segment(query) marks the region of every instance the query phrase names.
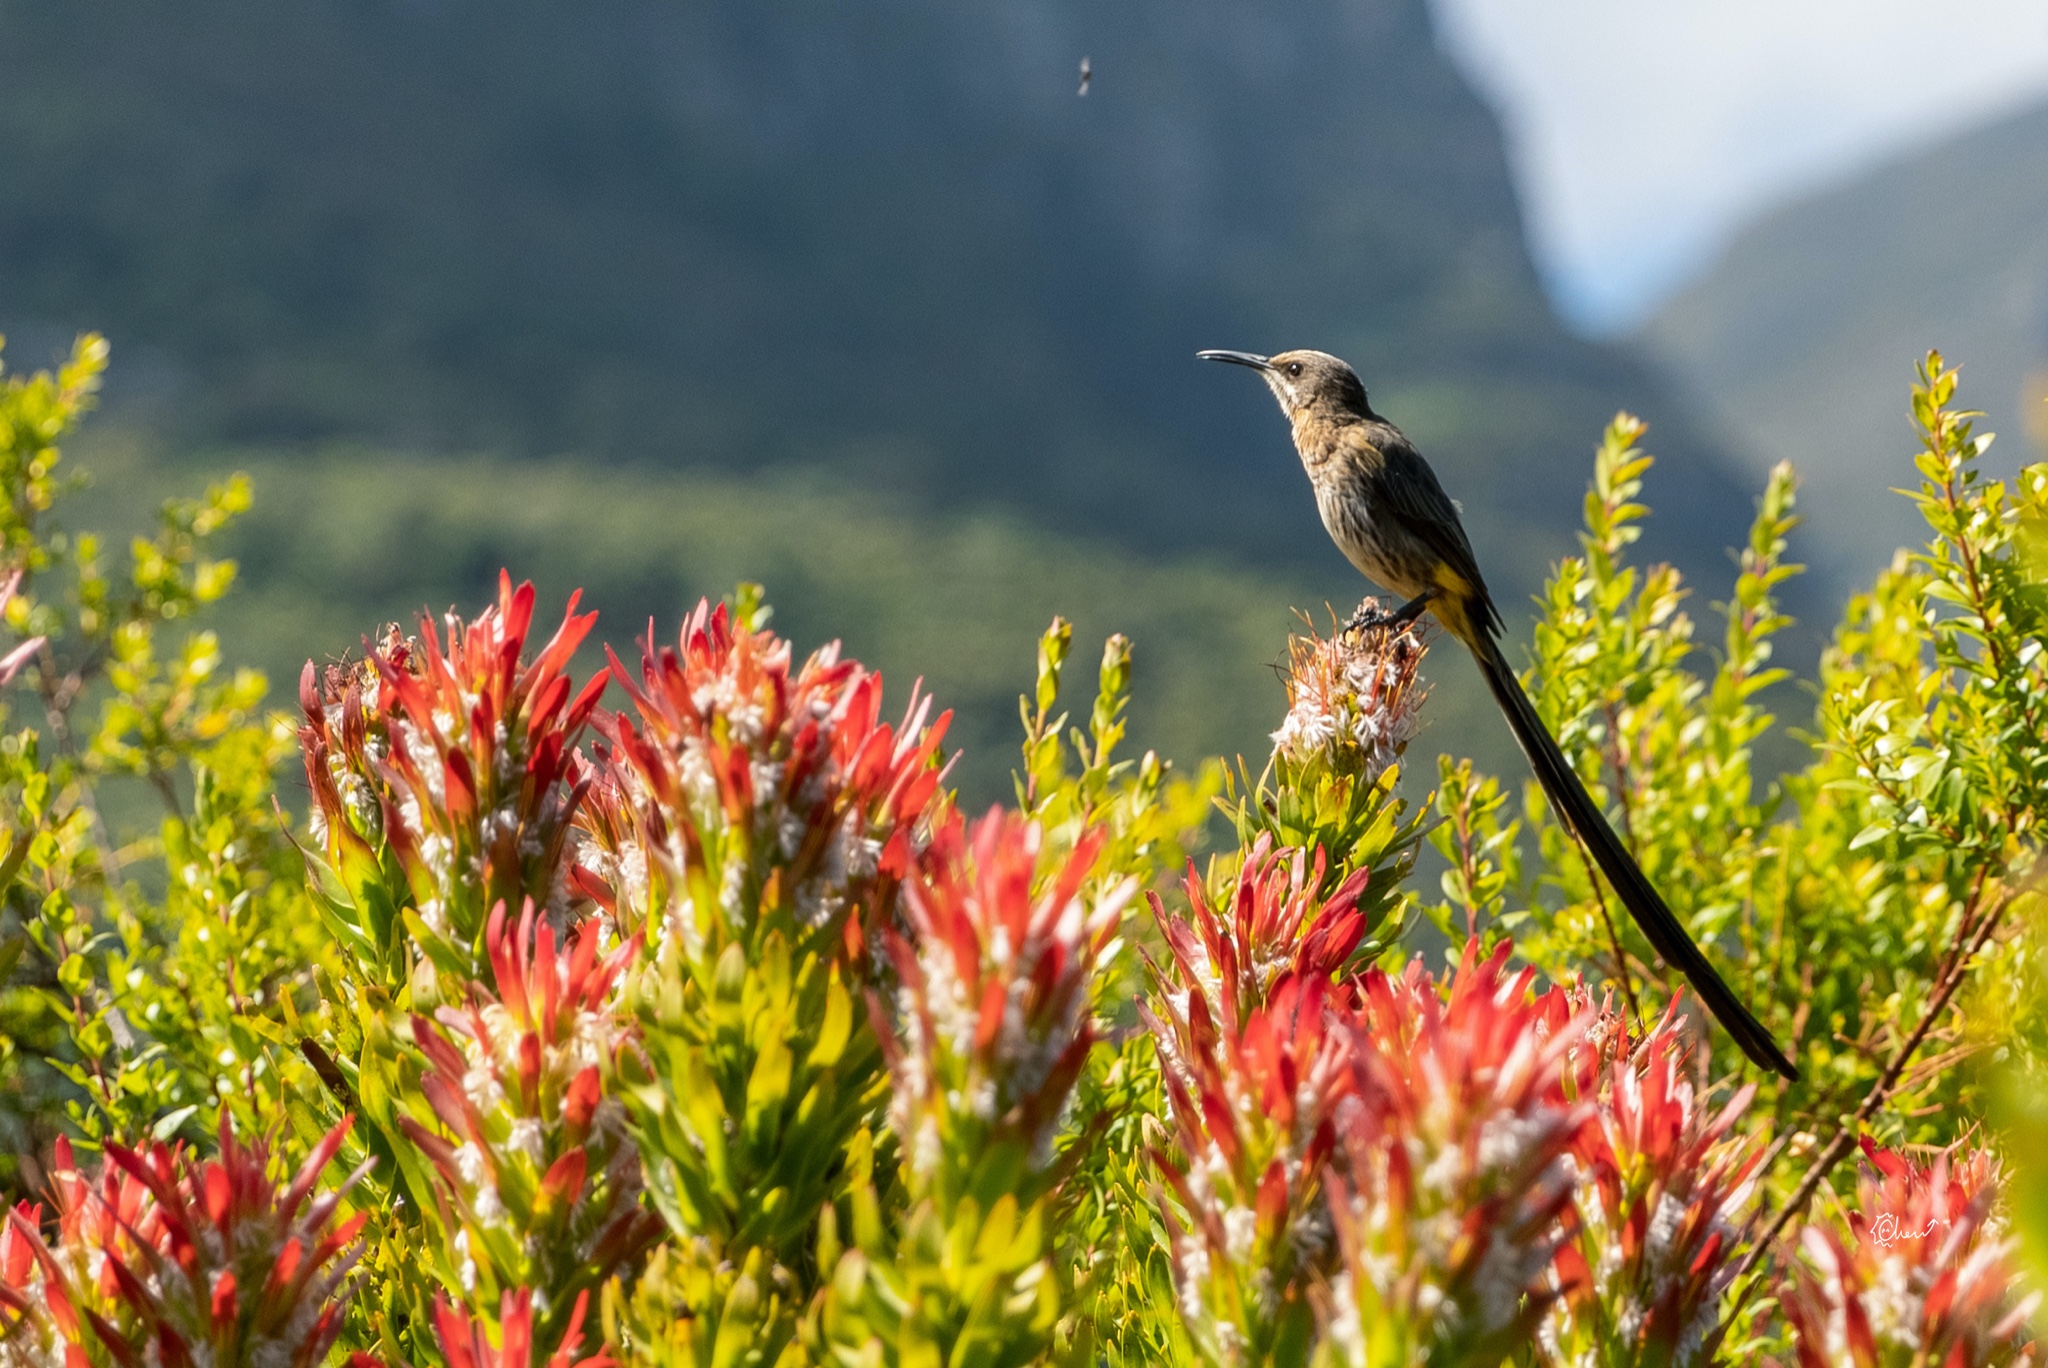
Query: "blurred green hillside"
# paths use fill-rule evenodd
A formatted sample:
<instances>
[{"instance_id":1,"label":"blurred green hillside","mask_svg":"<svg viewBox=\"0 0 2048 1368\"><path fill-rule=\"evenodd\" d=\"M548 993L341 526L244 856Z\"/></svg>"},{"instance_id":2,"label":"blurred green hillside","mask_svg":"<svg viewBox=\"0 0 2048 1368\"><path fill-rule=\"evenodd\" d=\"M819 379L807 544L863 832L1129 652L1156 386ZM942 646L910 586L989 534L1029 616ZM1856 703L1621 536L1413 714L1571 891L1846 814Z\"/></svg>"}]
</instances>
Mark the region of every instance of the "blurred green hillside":
<instances>
[{"instance_id":1,"label":"blurred green hillside","mask_svg":"<svg viewBox=\"0 0 2048 1368\"><path fill-rule=\"evenodd\" d=\"M1094 635L1121 627L1157 665L1159 744L1184 754L1250 745L1273 709L1232 702L1268 692L1292 606L1355 600L1362 586L1324 539L1277 414L1250 379L1193 362L1200 346L1322 346L1355 360L1375 397L1439 465L1511 613L1573 540L1592 442L1617 407L1654 423L1656 520L1642 547L1719 586L1752 494L1640 366L1560 331L1530 269L1496 122L1438 52L1423 0L1307 0L1283 10L1219 0L876 0L836 7L758 0L598 0L578 5L471 0L198 0L168 8L92 0L0 0L0 315L15 366L43 360L82 326L107 332L117 358L99 433L130 483L246 462L258 473L258 514L244 536L243 631L266 662L338 650L409 605L477 601L500 562L557 582L586 581L614 624L750 573L767 581L787 624L930 669L974 699L1001 677L992 725L1006 727L1036 631L1056 608ZM1085 100L1073 88L1083 53L1097 74Z\"/></svg>"},{"instance_id":2,"label":"blurred green hillside","mask_svg":"<svg viewBox=\"0 0 2048 1368\"><path fill-rule=\"evenodd\" d=\"M963 748L958 775L973 802L1005 797L1020 738L1016 700L1032 679L1034 640L1056 612L1077 625L1070 703L1084 717L1102 639L1119 630L1135 640L1133 744L1188 761L1216 752L1262 758L1286 705L1276 671L1288 631L1301 625L1288 605L1315 606L1319 628L1329 617L1306 578L1206 559L1159 562L1094 541L1053 536L1016 518L988 512L941 520L910 516L884 498L809 475L672 474L471 458L425 461L358 446L303 453L239 450L196 462L252 474L256 504L223 540L240 562L242 584L215 613L229 656L265 667L283 706L303 661L332 659L388 618L412 626L422 585L488 585L502 564L536 580L549 615L579 586L602 613L597 635L631 664L650 615L667 642L684 605L750 578L768 585L778 629L805 651L832 639L886 675L892 708L901 708L921 670L940 706L957 709L950 742ZM133 438L88 435L73 450L95 473L72 513L77 524L138 528L190 472L162 460ZM1476 696L1455 687L1431 712L1429 745L1456 735L1508 740ZM1465 667L1454 646L1431 674L1460 678ZM458 605L473 613L480 590Z\"/></svg>"}]
</instances>

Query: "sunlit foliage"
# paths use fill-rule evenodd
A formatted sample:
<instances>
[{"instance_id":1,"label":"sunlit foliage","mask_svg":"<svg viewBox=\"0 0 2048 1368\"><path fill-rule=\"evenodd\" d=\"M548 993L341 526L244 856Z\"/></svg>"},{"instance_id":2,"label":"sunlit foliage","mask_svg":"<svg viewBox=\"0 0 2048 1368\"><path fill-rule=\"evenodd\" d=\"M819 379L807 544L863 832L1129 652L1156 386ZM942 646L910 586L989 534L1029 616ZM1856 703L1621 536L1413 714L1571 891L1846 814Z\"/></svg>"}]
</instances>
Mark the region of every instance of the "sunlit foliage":
<instances>
[{"instance_id":1,"label":"sunlit foliage","mask_svg":"<svg viewBox=\"0 0 2048 1368\"><path fill-rule=\"evenodd\" d=\"M1649 461L1624 415L1597 452L1582 549L1552 576L1532 647L1530 691L1651 876L1802 1066L1798 1084L1746 1078L1611 901L1537 793L1444 756L1428 791L1407 771L1428 697L1429 629L1307 630L1289 644L1268 761L1188 770L1123 749L1134 645L1107 641L1083 727L1061 710L1073 632L1056 621L1041 640L1011 807L964 813L949 783L948 715L829 646L800 656L751 585L582 675L594 614L549 615L510 574L480 613L368 630L359 653L303 673L296 720L261 714L264 681L229 669L196 616L234 581L207 539L250 500L243 481L170 506L114 574L101 538L61 527L61 441L89 405L105 347L85 338L68 366L0 390L0 683L9 709L0 746L0 1081L13 1209L0 1233L0 1364L108 1368L608 1368L613 1365L1374 1365L2033 1362L2032 1165L2044 1041L2035 846L2048 787L2048 469L1993 481L1951 368L1930 356L1913 394L1927 540L1852 602L1820 667L1807 763L1772 777L1757 759L1773 718L1796 481L1774 471L1738 568L1717 653L1703 653L1676 573L1629 563ZM2017 1143L1972 1126L1995 1103Z\"/></svg>"}]
</instances>

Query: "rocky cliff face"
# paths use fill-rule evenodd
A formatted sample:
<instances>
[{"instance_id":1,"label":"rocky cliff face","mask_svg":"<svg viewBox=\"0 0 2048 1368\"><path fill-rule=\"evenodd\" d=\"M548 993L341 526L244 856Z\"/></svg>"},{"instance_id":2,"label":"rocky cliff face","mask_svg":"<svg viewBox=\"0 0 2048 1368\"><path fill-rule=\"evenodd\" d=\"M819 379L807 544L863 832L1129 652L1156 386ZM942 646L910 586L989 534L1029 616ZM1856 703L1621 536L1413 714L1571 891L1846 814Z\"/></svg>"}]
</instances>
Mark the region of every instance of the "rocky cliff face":
<instances>
[{"instance_id":1,"label":"rocky cliff face","mask_svg":"<svg viewBox=\"0 0 2048 1368\"><path fill-rule=\"evenodd\" d=\"M862 0L596 0L572 5L472 0L196 0L170 9L92 0L5 0L0 23L0 318L108 330L132 357L127 408L196 440L366 439L424 449L480 449L719 467L822 466L941 505L1003 504L1057 527L1157 548L1203 546L1265 562L1329 563L1276 416L1243 377L1197 366L1198 346L1323 346L1355 360L1376 400L1439 464L1512 600L1566 549L1599 425L1621 405L1652 418L1659 520L1648 545L1721 582L1749 497L1632 362L1563 335L1545 307L1524 251L1496 123L1437 51L1421 0L1308 0L1282 9L1227 0ZM1087 97L1074 93L1082 54L1096 72Z\"/></svg>"}]
</instances>

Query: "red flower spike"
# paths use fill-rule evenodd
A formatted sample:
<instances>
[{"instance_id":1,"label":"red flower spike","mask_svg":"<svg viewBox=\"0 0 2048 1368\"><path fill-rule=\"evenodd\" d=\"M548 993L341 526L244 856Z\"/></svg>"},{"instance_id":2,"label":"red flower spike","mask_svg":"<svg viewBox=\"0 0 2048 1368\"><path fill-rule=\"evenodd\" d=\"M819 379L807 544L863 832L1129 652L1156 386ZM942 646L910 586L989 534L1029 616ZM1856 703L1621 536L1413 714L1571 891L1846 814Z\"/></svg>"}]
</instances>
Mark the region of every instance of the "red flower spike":
<instances>
[{"instance_id":1,"label":"red flower spike","mask_svg":"<svg viewBox=\"0 0 2048 1368\"><path fill-rule=\"evenodd\" d=\"M1168 915L1158 895L1151 895L1152 908L1185 984L1200 986L1216 1019L1233 1024L1268 998L1281 977L1289 973L1335 979L1374 928L1356 908L1369 879L1369 870L1353 871L1325 901L1315 897L1327 867L1323 850L1275 849L1270 834L1261 834L1237 875L1226 913L1210 905L1203 883L1191 864L1182 884L1193 924Z\"/></svg>"},{"instance_id":2,"label":"red flower spike","mask_svg":"<svg viewBox=\"0 0 2048 1368\"><path fill-rule=\"evenodd\" d=\"M25 1249L32 1256L45 1320L16 1330L40 1333L45 1351L63 1347L65 1363L80 1368L104 1355L120 1365L266 1362L285 1368L311 1368L323 1360L340 1328L360 1218L337 1230L328 1227L339 1197L363 1175L361 1168L336 1190L307 1206L305 1197L349 1127L346 1121L324 1139L289 1189L271 1184L265 1143L242 1144L223 1120L218 1157L207 1162L160 1144L138 1151L110 1145L101 1172L91 1178L77 1171L68 1145L59 1140L51 1179L57 1217L56 1241L46 1244L29 1207L19 1210L0 1244L0 1271L13 1289Z\"/></svg>"},{"instance_id":3,"label":"red flower spike","mask_svg":"<svg viewBox=\"0 0 2048 1368\"><path fill-rule=\"evenodd\" d=\"M1832 1222L1808 1224L1798 1235L1799 1254L1776 1292L1802 1366L1838 1364L1837 1345L1858 1368L1904 1359L1969 1368L2000 1368L2037 1361L2029 1323L2041 1293L2028 1290L2013 1241L1990 1220L2002 1178L1990 1153L1980 1149L1957 1161L1945 1151L1926 1169L1865 1139L1856 1197L1846 1231Z\"/></svg>"},{"instance_id":4,"label":"red flower spike","mask_svg":"<svg viewBox=\"0 0 2048 1368\"><path fill-rule=\"evenodd\" d=\"M1095 1033L1089 1017L1089 981L1134 888L1128 880L1091 898L1084 887L1104 837L1088 831L1047 878L1036 878L1044 843L1039 826L996 809L969 829L956 812L938 828L903 889L903 908L915 942L890 931L883 938L901 979L897 1024L870 999L895 1084L890 1118L904 1144L916 1183L951 1189L948 1174L996 1147L1013 1144L1027 1156L1027 1172L1041 1176L1051 1164L1051 1141L1061 1108Z\"/></svg>"},{"instance_id":5,"label":"red flower spike","mask_svg":"<svg viewBox=\"0 0 2048 1368\"><path fill-rule=\"evenodd\" d=\"M626 1031L615 1004L615 986L639 947L638 936L600 955L601 925L586 920L561 937L529 901L513 919L501 904L488 917L483 947L493 983L472 985L472 1002L462 1010L443 1006L433 1021L414 1016L412 1036L424 1065L419 1092L431 1108L400 1118L401 1129L432 1165L444 1218L465 1231L472 1265L461 1272L487 1301L501 1289L522 1286L540 1289L555 1325L578 1292L598 1285L659 1232L658 1219L639 1209L639 1171L618 1124L604 1124L602 1069ZM507 1225L518 1234L510 1241L490 1233Z\"/></svg>"},{"instance_id":6,"label":"red flower spike","mask_svg":"<svg viewBox=\"0 0 2048 1368\"><path fill-rule=\"evenodd\" d=\"M1372 968L1363 977L1357 1023L1348 1025L1356 1082L1338 1117L1346 1181L1332 1186L1331 1210L1344 1264L1319 1308L1338 1363L1378 1362L1494 1361L1529 1338L1553 1294L1544 1287L1559 1249L1573 1193L1570 1147L1587 1114L1559 1096L1566 1055L1586 1020L1574 1014L1557 1024L1555 1006L1533 992L1533 971L1507 972L1507 947L1482 962L1473 941L1447 984L1434 981L1414 962L1397 978Z\"/></svg>"},{"instance_id":7,"label":"red flower spike","mask_svg":"<svg viewBox=\"0 0 2048 1368\"><path fill-rule=\"evenodd\" d=\"M1677 1368L1713 1361L1726 1327L1726 1305L1762 1145L1732 1129L1755 1092L1743 1087L1716 1112L1707 1113L1687 1075L1687 1046L1676 1002L1647 1037L1632 1036L1625 1020L1605 1008L1595 1015L1584 992L1549 994L1557 1004L1554 1020L1572 1007L1587 1014L1588 1027L1572 1051L1563 1096L1581 1098L1593 1108L1572 1146L1581 1177L1571 1259L1561 1257L1553 1286L1561 1295L1549 1314L1543 1335L1564 1359L1598 1346L1621 1362L1670 1364ZM1580 1276L1582 1266L1603 1269L1597 1282Z\"/></svg>"},{"instance_id":8,"label":"red flower spike","mask_svg":"<svg viewBox=\"0 0 2048 1368\"><path fill-rule=\"evenodd\" d=\"M936 795L938 750L951 714L925 726L931 702L915 691L900 726L879 721L881 680L828 646L795 667L789 645L772 634L734 623L724 606L701 602L683 625L676 647L644 651L636 682L614 656L612 668L633 701L635 717L603 716L595 724L609 743L606 762L581 821L588 839L582 857L587 882L602 885L621 925L681 935L692 956L723 944L722 918L755 919L769 909L726 910L683 892L694 877L718 887L762 888L772 866L795 930L838 938L841 920L851 918L873 932L888 924L901 863L883 869L882 852L901 829L922 823ZM706 843L727 852L727 868L704 869Z\"/></svg>"},{"instance_id":9,"label":"red flower spike","mask_svg":"<svg viewBox=\"0 0 2048 1368\"><path fill-rule=\"evenodd\" d=\"M40 1236L42 1207L22 1200L0 1222L0 1355L17 1362L52 1361L57 1345L77 1343L78 1320L62 1291L60 1279L47 1279L44 1265L55 1263Z\"/></svg>"},{"instance_id":10,"label":"red flower spike","mask_svg":"<svg viewBox=\"0 0 2048 1368\"><path fill-rule=\"evenodd\" d=\"M1267 1001L1217 1021L1200 990L1169 991L1139 1009L1159 1048L1174 1134L1186 1167L1155 1151L1153 1160L1191 1223L1186 1230L1175 1228L1170 1249L1184 1317L1196 1339L1225 1360L1261 1361L1292 1325L1305 1334L1311 1288L1332 1269L1335 1252L1324 1198L1336 1116L1355 1088L1351 1040L1332 1018L1338 995L1324 976L1291 973L1281 974Z\"/></svg>"},{"instance_id":11,"label":"red flower spike","mask_svg":"<svg viewBox=\"0 0 2048 1368\"><path fill-rule=\"evenodd\" d=\"M504 1290L499 1307L499 1346L492 1347L486 1324L480 1319L473 1322L460 1314L437 1294L433 1310L436 1335L449 1368L617 1368L616 1362L603 1352L577 1359L589 1293L579 1293L558 1347L541 1364L534 1361L533 1291L523 1287Z\"/></svg>"},{"instance_id":12,"label":"red flower spike","mask_svg":"<svg viewBox=\"0 0 2048 1368\"><path fill-rule=\"evenodd\" d=\"M584 899L570 873L567 839L588 775L575 747L608 677L604 671L577 692L565 670L596 616L576 614L573 595L561 625L531 664L521 665L533 614L533 589L502 576L498 603L472 622L448 621L445 647L431 620L421 620L423 642L404 642L392 632L359 670L330 667L324 680L310 665L301 680L301 742L316 809L312 827L318 854L352 893L354 908L329 908L351 950L391 978L410 974L410 963L389 963L382 922L391 907L413 907L437 965L458 967L457 984L474 973L490 907L535 900L557 924L580 911ZM403 886L384 888L387 857L403 872Z\"/></svg>"},{"instance_id":13,"label":"red flower spike","mask_svg":"<svg viewBox=\"0 0 2048 1368\"><path fill-rule=\"evenodd\" d=\"M1245 1146L1232 1107L1239 1104L1276 1123L1294 1149L1313 1141L1350 1087L1343 1043L1329 1037L1323 1021L1332 1003L1328 987L1370 930L1355 906L1366 885L1366 871L1353 872L1326 901L1315 898L1325 872L1324 853L1274 848L1269 836L1262 836L1241 864L1225 914L1212 906L1192 866L1184 884L1193 924L1169 916L1156 896L1152 903L1186 992L1174 992L1162 1003L1165 1019L1152 1018L1169 1066L1170 1090L1176 1082L1188 1103L1175 1108L1177 1119L1201 1117L1206 1127L1205 1146L1184 1134L1191 1155L1212 1144L1234 1166L1258 1146ZM1304 1116L1298 1109L1305 1082L1315 1104ZM1303 1189L1315 1190L1314 1174L1303 1174ZM1255 1168L1241 1176L1247 1189Z\"/></svg>"}]
</instances>

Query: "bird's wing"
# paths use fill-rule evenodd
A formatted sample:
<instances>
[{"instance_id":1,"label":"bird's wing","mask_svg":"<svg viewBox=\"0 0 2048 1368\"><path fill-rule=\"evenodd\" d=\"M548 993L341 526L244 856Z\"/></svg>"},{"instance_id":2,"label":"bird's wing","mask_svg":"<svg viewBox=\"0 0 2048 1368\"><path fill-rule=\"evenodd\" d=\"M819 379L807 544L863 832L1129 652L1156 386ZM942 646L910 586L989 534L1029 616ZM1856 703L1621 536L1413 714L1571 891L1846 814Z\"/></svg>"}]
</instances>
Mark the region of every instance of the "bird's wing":
<instances>
[{"instance_id":1,"label":"bird's wing","mask_svg":"<svg viewBox=\"0 0 2048 1368\"><path fill-rule=\"evenodd\" d=\"M1447 496L1432 469L1408 439L1390 424L1378 424L1373 432L1357 426L1346 431L1345 440L1377 449L1383 460L1381 477L1374 483L1380 515L1393 518L1473 590L1481 626L1498 632L1501 620L1484 581L1455 503Z\"/></svg>"}]
</instances>

